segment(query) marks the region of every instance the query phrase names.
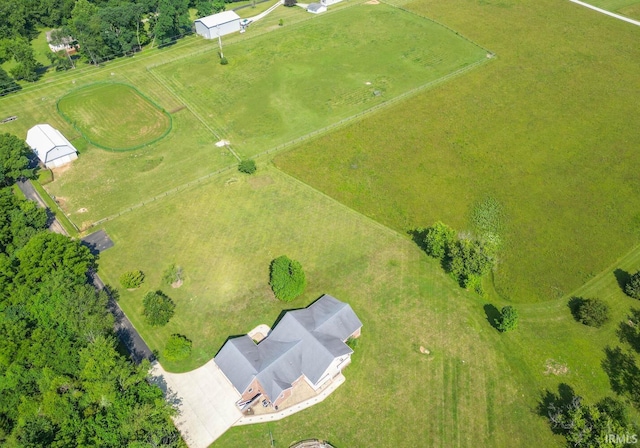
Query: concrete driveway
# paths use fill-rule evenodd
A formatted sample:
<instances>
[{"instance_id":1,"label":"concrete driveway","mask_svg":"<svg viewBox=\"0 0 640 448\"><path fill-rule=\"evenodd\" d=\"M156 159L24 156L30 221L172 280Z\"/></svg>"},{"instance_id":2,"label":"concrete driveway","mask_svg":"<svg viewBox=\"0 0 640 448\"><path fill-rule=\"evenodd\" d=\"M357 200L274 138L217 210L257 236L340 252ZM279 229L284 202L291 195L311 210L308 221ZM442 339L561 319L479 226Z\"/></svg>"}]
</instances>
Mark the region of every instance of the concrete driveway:
<instances>
[{"instance_id":1,"label":"concrete driveway","mask_svg":"<svg viewBox=\"0 0 640 448\"><path fill-rule=\"evenodd\" d=\"M239 395L212 359L202 367L187 373L177 374L166 372L158 362L154 362L151 373L155 378L156 383L162 388L169 401L175 403L179 410L179 414L174 418L174 422L182 435L189 448L206 448L238 421L243 416L235 403L240 399Z\"/></svg>"}]
</instances>

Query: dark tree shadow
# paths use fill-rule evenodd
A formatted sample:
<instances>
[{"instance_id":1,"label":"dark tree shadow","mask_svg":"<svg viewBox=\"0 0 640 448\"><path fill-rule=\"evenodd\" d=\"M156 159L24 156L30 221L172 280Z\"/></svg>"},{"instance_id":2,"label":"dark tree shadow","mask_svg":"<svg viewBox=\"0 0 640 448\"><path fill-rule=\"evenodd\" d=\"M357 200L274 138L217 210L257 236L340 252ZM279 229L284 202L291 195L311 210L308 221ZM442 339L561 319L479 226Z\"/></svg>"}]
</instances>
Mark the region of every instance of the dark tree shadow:
<instances>
[{"instance_id":1,"label":"dark tree shadow","mask_svg":"<svg viewBox=\"0 0 640 448\"><path fill-rule=\"evenodd\" d=\"M628 343L633 350L640 354L640 309L631 308L631 313L626 320L620 323L617 334L621 342Z\"/></svg>"},{"instance_id":2,"label":"dark tree shadow","mask_svg":"<svg viewBox=\"0 0 640 448\"><path fill-rule=\"evenodd\" d=\"M426 251L425 239L427 231L427 228L417 228L409 230L407 233L412 236L411 237L414 242L419 247L424 251Z\"/></svg>"},{"instance_id":3,"label":"dark tree shadow","mask_svg":"<svg viewBox=\"0 0 640 448\"><path fill-rule=\"evenodd\" d=\"M618 284L621 290L624 292L625 287L630 280L631 276L628 272L618 268L613 273L615 276Z\"/></svg>"},{"instance_id":4,"label":"dark tree shadow","mask_svg":"<svg viewBox=\"0 0 640 448\"><path fill-rule=\"evenodd\" d=\"M557 413L559 409L565 409L573 404L579 399L570 385L563 383L558 384L558 394L548 390L544 391L538 403L536 410L538 415L549 419L551 429L554 434L564 434L567 429L553 423L553 415Z\"/></svg>"},{"instance_id":5,"label":"dark tree shadow","mask_svg":"<svg viewBox=\"0 0 640 448\"><path fill-rule=\"evenodd\" d=\"M573 297L569 300L567 305L571 312L571 313L576 321L580 321L579 311L581 307L585 302L585 299L580 297Z\"/></svg>"},{"instance_id":6,"label":"dark tree shadow","mask_svg":"<svg viewBox=\"0 0 640 448\"><path fill-rule=\"evenodd\" d=\"M492 327L498 330L498 326L500 321L501 314L499 310L492 304L487 303L483 306L487 320Z\"/></svg>"},{"instance_id":7,"label":"dark tree shadow","mask_svg":"<svg viewBox=\"0 0 640 448\"><path fill-rule=\"evenodd\" d=\"M635 379L640 376L640 369L637 365L633 356L629 354L624 353L620 347L611 348L606 346L605 351L606 358L602 362L602 367L609 377L610 384L613 391L619 394L624 394L628 392L635 392L628 389L633 386Z\"/></svg>"}]
</instances>

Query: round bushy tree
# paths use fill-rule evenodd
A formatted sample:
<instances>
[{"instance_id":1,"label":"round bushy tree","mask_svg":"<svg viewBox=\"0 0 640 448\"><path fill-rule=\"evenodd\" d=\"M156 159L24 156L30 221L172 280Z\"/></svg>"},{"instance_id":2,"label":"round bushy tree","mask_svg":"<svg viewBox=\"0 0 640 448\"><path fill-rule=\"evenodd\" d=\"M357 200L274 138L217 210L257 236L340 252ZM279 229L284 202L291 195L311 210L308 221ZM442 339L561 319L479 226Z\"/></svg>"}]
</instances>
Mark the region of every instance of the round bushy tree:
<instances>
[{"instance_id":1,"label":"round bushy tree","mask_svg":"<svg viewBox=\"0 0 640 448\"><path fill-rule=\"evenodd\" d=\"M286 302L290 302L303 293L306 286L306 280L305 275L299 262L290 259L284 255L272 260L270 267L270 285L276 297L281 300Z\"/></svg>"},{"instance_id":2,"label":"round bushy tree","mask_svg":"<svg viewBox=\"0 0 640 448\"><path fill-rule=\"evenodd\" d=\"M148 292L143 299L143 304L144 308L143 313L148 324L152 326L162 326L168 323L171 317L173 316L175 308L175 304L170 298L160 291L153 292Z\"/></svg>"},{"instance_id":3,"label":"round bushy tree","mask_svg":"<svg viewBox=\"0 0 640 448\"><path fill-rule=\"evenodd\" d=\"M426 229L424 240L424 248L428 255L437 258L442 259L456 239L456 232L452 228L441 222L436 222L434 225Z\"/></svg>"},{"instance_id":4,"label":"round bushy tree","mask_svg":"<svg viewBox=\"0 0 640 448\"><path fill-rule=\"evenodd\" d=\"M122 274L119 279L121 286L127 289L131 289L138 288L143 283L145 276L143 272L139 270L135 270L133 271L129 271Z\"/></svg>"},{"instance_id":5,"label":"round bushy tree","mask_svg":"<svg viewBox=\"0 0 640 448\"><path fill-rule=\"evenodd\" d=\"M192 343L186 336L178 334L172 334L168 340L163 353L164 358L171 361L178 361L183 360L189 357L191 353Z\"/></svg>"},{"instance_id":6,"label":"round bushy tree","mask_svg":"<svg viewBox=\"0 0 640 448\"><path fill-rule=\"evenodd\" d=\"M631 276L624 289L625 293L629 296L636 299L640 299L640 270Z\"/></svg>"},{"instance_id":7,"label":"round bushy tree","mask_svg":"<svg viewBox=\"0 0 640 448\"><path fill-rule=\"evenodd\" d=\"M517 328L518 320L518 314L516 310L511 306L506 306L501 309L500 318L498 324L498 329L502 332L506 332Z\"/></svg>"},{"instance_id":8,"label":"round bushy tree","mask_svg":"<svg viewBox=\"0 0 640 448\"><path fill-rule=\"evenodd\" d=\"M241 172L248 174L254 174L257 169L257 167L255 161L251 159L247 159L241 161L238 166L238 170Z\"/></svg>"},{"instance_id":9,"label":"round bushy tree","mask_svg":"<svg viewBox=\"0 0 640 448\"><path fill-rule=\"evenodd\" d=\"M576 314L579 321L586 325L596 327L601 327L609 318L609 308L606 303L599 299L582 299L578 305Z\"/></svg>"}]
</instances>

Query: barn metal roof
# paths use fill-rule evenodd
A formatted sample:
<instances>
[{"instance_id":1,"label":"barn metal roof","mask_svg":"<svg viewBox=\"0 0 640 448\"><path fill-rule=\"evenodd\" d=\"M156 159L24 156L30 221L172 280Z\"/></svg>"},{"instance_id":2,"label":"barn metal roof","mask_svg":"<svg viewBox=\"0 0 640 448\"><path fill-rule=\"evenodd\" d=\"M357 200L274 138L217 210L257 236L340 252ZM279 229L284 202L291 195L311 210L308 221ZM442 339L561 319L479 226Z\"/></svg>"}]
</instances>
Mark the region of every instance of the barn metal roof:
<instances>
[{"instance_id":1,"label":"barn metal roof","mask_svg":"<svg viewBox=\"0 0 640 448\"><path fill-rule=\"evenodd\" d=\"M224 11L219 13L204 17L196 20L202 23L208 28L213 28L220 25L240 19L240 16L233 11Z\"/></svg>"},{"instance_id":2,"label":"barn metal roof","mask_svg":"<svg viewBox=\"0 0 640 448\"><path fill-rule=\"evenodd\" d=\"M77 152L75 148L60 132L48 124L38 124L30 129L27 133L26 142L36 153L41 161L46 164L54 160Z\"/></svg>"}]
</instances>

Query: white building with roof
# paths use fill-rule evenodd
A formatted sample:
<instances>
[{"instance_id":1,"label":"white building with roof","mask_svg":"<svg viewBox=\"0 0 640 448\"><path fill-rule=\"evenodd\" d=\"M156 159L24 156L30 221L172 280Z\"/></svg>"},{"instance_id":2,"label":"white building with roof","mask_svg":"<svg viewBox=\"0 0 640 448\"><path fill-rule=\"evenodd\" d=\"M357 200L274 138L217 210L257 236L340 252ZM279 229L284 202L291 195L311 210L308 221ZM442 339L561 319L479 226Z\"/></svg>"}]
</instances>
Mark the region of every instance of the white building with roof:
<instances>
[{"instance_id":1,"label":"white building with roof","mask_svg":"<svg viewBox=\"0 0 640 448\"><path fill-rule=\"evenodd\" d=\"M48 168L55 168L69 163L77 158L77 151L73 145L57 130L48 124L38 124L30 129L27 133L26 142L37 155L41 162Z\"/></svg>"},{"instance_id":2,"label":"white building with roof","mask_svg":"<svg viewBox=\"0 0 640 448\"><path fill-rule=\"evenodd\" d=\"M195 20L195 25L196 33L208 39L214 39L221 36L235 32L240 31L241 27L240 23L241 19L234 11L225 11L208 16Z\"/></svg>"}]
</instances>

